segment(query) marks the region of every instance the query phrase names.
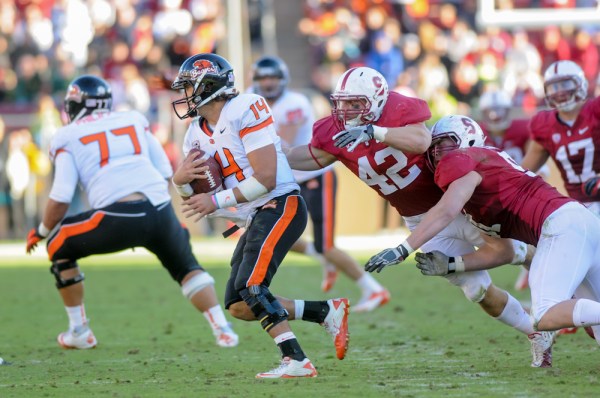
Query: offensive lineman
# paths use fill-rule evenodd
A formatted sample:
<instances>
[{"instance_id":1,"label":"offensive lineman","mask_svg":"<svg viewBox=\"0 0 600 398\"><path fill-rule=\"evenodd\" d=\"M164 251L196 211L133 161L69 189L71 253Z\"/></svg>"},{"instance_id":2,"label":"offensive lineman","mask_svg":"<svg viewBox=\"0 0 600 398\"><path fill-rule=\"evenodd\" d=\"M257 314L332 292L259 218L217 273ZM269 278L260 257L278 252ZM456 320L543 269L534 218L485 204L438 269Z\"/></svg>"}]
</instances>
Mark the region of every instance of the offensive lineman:
<instances>
[{"instance_id":1,"label":"offensive lineman","mask_svg":"<svg viewBox=\"0 0 600 398\"><path fill-rule=\"evenodd\" d=\"M148 120L137 111L111 112L112 98L111 88L102 78L84 74L70 83L65 99L65 110L70 123L58 130L52 138L50 152L55 168L55 175L42 223L28 233L26 250L29 254L43 238L48 238L47 248L53 274L69 319L69 330L58 335L58 344L65 348L87 349L97 346L97 340L89 326L83 302L84 290L84 275L80 271L76 260L95 254L111 253L135 247L144 247L156 255L173 279L181 285L182 292L205 317L213 330L219 347L232 347L238 345L238 337L231 328L216 297L213 278L200 266L192 253L188 231L181 226L171 205L167 179L173 174L166 155L157 140L150 132ZM79 181L87 194L92 210L64 218Z\"/></svg>"},{"instance_id":2,"label":"offensive lineman","mask_svg":"<svg viewBox=\"0 0 600 398\"><path fill-rule=\"evenodd\" d=\"M197 221L207 215L226 216L247 229L239 240L231 260L231 275L226 287L225 306L234 317L248 321L259 320L262 327L274 340L281 353L281 364L274 369L257 374L256 378L282 378L315 377L318 373L303 351L287 320L299 319L322 324L333 337L338 359L344 359L348 345L348 300L344 298L321 301L290 300L274 296L268 288L279 266L292 245L301 235L307 223L307 211L275 130L271 110L263 97L255 94L239 94L234 85L233 69L227 60L217 55L205 53L192 56L182 64L172 88L180 91L185 96L173 102L173 109L180 119L193 118L184 139L183 150L186 158L174 175L173 183L181 196L187 198L183 203L183 213ZM200 148L214 157L221 166L225 189L214 194L194 194L189 183L206 167L188 152L195 147ZM235 206L236 212L225 210Z\"/></svg>"}]
</instances>

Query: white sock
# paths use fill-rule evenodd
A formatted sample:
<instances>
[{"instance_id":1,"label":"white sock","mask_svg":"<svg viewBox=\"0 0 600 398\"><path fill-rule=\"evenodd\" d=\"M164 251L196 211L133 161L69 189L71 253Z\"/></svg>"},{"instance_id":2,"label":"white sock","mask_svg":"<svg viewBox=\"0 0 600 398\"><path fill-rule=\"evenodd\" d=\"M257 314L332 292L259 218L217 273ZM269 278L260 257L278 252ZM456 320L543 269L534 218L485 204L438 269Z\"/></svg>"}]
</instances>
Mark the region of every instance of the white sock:
<instances>
[{"instance_id":1,"label":"white sock","mask_svg":"<svg viewBox=\"0 0 600 398\"><path fill-rule=\"evenodd\" d=\"M305 301L303 300L294 300L295 310L294 319L298 320L302 320L305 305Z\"/></svg>"},{"instance_id":2,"label":"white sock","mask_svg":"<svg viewBox=\"0 0 600 398\"><path fill-rule=\"evenodd\" d=\"M65 307L69 320L69 329L74 330L75 328L83 326L87 324L87 319L86 317L84 305L70 307L66 306Z\"/></svg>"},{"instance_id":3,"label":"white sock","mask_svg":"<svg viewBox=\"0 0 600 398\"><path fill-rule=\"evenodd\" d=\"M356 282L357 284L364 293L375 293L380 292L384 290L383 286L379 284L371 274L365 272Z\"/></svg>"},{"instance_id":4,"label":"white sock","mask_svg":"<svg viewBox=\"0 0 600 398\"><path fill-rule=\"evenodd\" d=\"M291 332L285 332L275 337L274 340L276 344L279 344L286 340L295 339L296 337L293 332L289 331Z\"/></svg>"},{"instance_id":5,"label":"white sock","mask_svg":"<svg viewBox=\"0 0 600 398\"><path fill-rule=\"evenodd\" d=\"M203 312L203 314L213 330L219 330L220 328L228 326L228 324L221 306L217 304L214 306Z\"/></svg>"},{"instance_id":6,"label":"white sock","mask_svg":"<svg viewBox=\"0 0 600 398\"><path fill-rule=\"evenodd\" d=\"M573 322L575 326L580 327L592 326L596 325L600 325L600 303L598 302L587 299L579 299L576 303L573 312Z\"/></svg>"},{"instance_id":7,"label":"white sock","mask_svg":"<svg viewBox=\"0 0 600 398\"><path fill-rule=\"evenodd\" d=\"M511 295L507 293L508 297L508 300L506 305L500 316L496 317L495 319L520 331L523 333L528 335L534 332L532 321L529 315L522 306L518 300L517 300Z\"/></svg>"},{"instance_id":8,"label":"white sock","mask_svg":"<svg viewBox=\"0 0 600 398\"><path fill-rule=\"evenodd\" d=\"M314 245L312 242L307 242L306 247L304 253L305 254L309 256L313 256L318 255L318 254Z\"/></svg>"}]
</instances>

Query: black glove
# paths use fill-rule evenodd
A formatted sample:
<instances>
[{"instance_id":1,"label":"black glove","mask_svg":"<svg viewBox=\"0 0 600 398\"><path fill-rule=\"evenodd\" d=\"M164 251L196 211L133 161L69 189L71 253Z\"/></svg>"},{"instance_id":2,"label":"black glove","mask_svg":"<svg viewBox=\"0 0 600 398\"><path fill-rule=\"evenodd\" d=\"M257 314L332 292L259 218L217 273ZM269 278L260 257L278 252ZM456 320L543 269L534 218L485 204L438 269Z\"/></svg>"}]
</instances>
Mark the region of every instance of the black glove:
<instances>
[{"instance_id":1,"label":"black glove","mask_svg":"<svg viewBox=\"0 0 600 398\"><path fill-rule=\"evenodd\" d=\"M394 265L399 263L403 261L408 257L409 253L407 249L401 244L398 247L386 249L375 255L371 257L365 266L365 271L370 272L377 271L378 273L382 270L387 266Z\"/></svg>"}]
</instances>

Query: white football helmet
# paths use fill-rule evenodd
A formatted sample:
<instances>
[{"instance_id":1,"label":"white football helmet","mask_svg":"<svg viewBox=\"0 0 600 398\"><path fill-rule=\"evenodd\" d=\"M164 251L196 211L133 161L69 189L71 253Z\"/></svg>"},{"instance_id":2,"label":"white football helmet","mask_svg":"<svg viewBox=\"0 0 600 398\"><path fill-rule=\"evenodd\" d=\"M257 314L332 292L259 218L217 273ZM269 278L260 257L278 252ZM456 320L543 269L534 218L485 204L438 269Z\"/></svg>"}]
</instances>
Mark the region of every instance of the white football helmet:
<instances>
[{"instance_id":1,"label":"white football helmet","mask_svg":"<svg viewBox=\"0 0 600 398\"><path fill-rule=\"evenodd\" d=\"M427 154L427 160L429 167L433 170L441 158L447 153L460 148L479 147L484 147L486 138L480 126L472 119L466 116L460 115L450 115L442 118L437 121L432 128L432 142ZM453 143L449 143L443 139L450 139Z\"/></svg>"},{"instance_id":2,"label":"white football helmet","mask_svg":"<svg viewBox=\"0 0 600 398\"><path fill-rule=\"evenodd\" d=\"M509 127L511 122L510 115L510 111L512 107L512 101L509 95L505 91L499 90L493 90L484 93L480 98L479 105L479 109L483 120L487 126L492 131L501 131L505 130Z\"/></svg>"},{"instance_id":3,"label":"white football helmet","mask_svg":"<svg viewBox=\"0 0 600 398\"><path fill-rule=\"evenodd\" d=\"M379 119L387 100L389 93L388 85L385 79L380 73L373 69L368 67L358 67L347 70L338 80L335 90L330 98L333 104L332 115L342 124L345 129L352 127L373 123ZM356 103L349 107L347 101L360 101L360 105Z\"/></svg>"},{"instance_id":4,"label":"white football helmet","mask_svg":"<svg viewBox=\"0 0 600 398\"><path fill-rule=\"evenodd\" d=\"M573 110L579 102L583 101L587 98L588 82L580 66L573 62L568 60L556 61L548 67L544 75L544 82L545 98L547 105L560 111L568 112Z\"/></svg>"}]
</instances>

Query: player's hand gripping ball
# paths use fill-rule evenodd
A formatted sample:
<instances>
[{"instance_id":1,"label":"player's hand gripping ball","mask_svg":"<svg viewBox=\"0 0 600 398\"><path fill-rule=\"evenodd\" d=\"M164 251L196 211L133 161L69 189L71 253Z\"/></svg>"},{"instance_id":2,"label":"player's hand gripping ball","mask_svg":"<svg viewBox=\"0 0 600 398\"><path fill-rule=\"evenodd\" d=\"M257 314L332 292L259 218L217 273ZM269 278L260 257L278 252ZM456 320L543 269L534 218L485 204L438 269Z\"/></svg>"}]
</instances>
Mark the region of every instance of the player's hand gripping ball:
<instances>
[{"instance_id":1,"label":"player's hand gripping ball","mask_svg":"<svg viewBox=\"0 0 600 398\"><path fill-rule=\"evenodd\" d=\"M581 190L583 194L589 197L596 198L599 196L600 182L600 176L597 175L589 179L581 185Z\"/></svg>"},{"instance_id":2,"label":"player's hand gripping ball","mask_svg":"<svg viewBox=\"0 0 600 398\"><path fill-rule=\"evenodd\" d=\"M216 159L201 149L195 148L191 148L190 153L197 152L196 159L201 158L207 160L201 166L208 166L208 169L202 173L207 178L199 178L189 182L195 194L204 193L213 193L221 189L223 184L223 179L220 166Z\"/></svg>"}]
</instances>

